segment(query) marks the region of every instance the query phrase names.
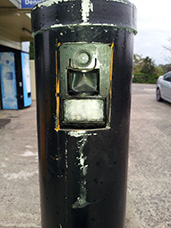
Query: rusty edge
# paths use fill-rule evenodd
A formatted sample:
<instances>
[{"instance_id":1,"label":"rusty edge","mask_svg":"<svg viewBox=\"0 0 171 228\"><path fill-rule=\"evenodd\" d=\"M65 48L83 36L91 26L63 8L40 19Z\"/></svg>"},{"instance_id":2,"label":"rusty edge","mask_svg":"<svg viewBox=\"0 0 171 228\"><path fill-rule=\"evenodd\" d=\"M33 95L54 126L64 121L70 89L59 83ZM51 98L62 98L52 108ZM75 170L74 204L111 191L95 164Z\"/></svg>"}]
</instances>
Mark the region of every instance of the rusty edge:
<instances>
[{"instance_id":1,"label":"rusty edge","mask_svg":"<svg viewBox=\"0 0 171 228\"><path fill-rule=\"evenodd\" d=\"M112 82L113 68L113 53L114 43L112 43L111 48L111 56L110 69L110 77L109 88L110 100L111 102L112 94Z\"/></svg>"},{"instance_id":2,"label":"rusty edge","mask_svg":"<svg viewBox=\"0 0 171 228\"><path fill-rule=\"evenodd\" d=\"M56 126L55 131L57 131L57 133L60 129L60 123L59 119L60 111L60 99L59 95L60 91L60 75L58 73L58 50L61 45L61 43L58 43L57 45L57 49L55 53L56 63L56 95L55 93L56 99L56 118L57 116L56 122Z\"/></svg>"},{"instance_id":3,"label":"rusty edge","mask_svg":"<svg viewBox=\"0 0 171 228\"><path fill-rule=\"evenodd\" d=\"M114 48L114 43L112 43L110 49L111 47L111 55L110 68L110 72L109 87L109 104L111 108L112 96L112 83L113 69L113 62ZM111 114L111 109L109 112L108 122L108 126L110 126Z\"/></svg>"}]
</instances>

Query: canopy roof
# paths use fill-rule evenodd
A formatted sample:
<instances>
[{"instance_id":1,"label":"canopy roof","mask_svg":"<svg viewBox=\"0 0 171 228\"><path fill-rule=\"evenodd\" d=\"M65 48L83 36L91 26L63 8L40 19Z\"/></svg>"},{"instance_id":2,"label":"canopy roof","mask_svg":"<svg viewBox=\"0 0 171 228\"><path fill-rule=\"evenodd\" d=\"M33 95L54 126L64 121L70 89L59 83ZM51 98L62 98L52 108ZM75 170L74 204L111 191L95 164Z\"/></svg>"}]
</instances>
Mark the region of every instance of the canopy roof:
<instances>
[{"instance_id":1,"label":"canopy roof","mask_svg":"<svg viewBox=\"0 0 171 228\"><path fill-rule=\"evenodd\" d=\"M21 1L17 0L0 0L0 41L2 36L7 39L15 42L32 41L33 39L31 33L31 17L30 15L31 9L21 9Z\"/></svg>"}]
</instances>

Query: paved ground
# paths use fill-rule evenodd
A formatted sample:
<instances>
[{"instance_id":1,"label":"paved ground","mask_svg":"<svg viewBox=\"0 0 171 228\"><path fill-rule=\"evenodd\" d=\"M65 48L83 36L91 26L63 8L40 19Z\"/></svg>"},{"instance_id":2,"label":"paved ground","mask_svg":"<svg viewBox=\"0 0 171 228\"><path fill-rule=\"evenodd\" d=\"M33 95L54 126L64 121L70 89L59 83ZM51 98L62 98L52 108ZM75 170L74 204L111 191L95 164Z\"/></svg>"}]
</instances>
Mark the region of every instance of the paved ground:
<instances>
[{"instance_id":1,"label":"paved ground","mask_svg":"<svg viewBox=\"0 0 171 228\"><path fill-rule=\"evenodd\" d=\"M126 222L125 228L171 228L171 223L170 219L171 217L171 104L165 102L159 103L155 101L155 85L143 85L133 84L133 90L131 122L130 147L129 165L128 188L128 196ZM31 107L24 110L14 111L0 111L0 205L0 228L40 228L40 209L39 194L38 171L37 145L36 126L35 101Z\"/></svg>"}]
</instances>

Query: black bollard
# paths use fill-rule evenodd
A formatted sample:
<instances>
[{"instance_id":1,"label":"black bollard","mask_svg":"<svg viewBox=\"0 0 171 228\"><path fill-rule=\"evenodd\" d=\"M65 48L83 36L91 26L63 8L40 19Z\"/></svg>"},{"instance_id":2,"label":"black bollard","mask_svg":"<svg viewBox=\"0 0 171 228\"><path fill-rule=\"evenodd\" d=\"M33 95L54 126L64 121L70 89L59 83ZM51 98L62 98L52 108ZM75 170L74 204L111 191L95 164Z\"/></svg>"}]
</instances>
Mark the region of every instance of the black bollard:
<instances>
[{"instance_id":1,"label":"black bollard","mask_svg":"<svg viewBox=\"0 0 171 228\"><path fill-rule=\"evenodd\" d=\"M37 113L41 198L42 228L124 228L124 223L127 180L128 149L130 116L133 45L134 35L136 31L136 9L134 5L125 0L49 0L35 6L32 11L32 25L35 43L36 80L37 90Z\"/></svg>"}]
</instances>

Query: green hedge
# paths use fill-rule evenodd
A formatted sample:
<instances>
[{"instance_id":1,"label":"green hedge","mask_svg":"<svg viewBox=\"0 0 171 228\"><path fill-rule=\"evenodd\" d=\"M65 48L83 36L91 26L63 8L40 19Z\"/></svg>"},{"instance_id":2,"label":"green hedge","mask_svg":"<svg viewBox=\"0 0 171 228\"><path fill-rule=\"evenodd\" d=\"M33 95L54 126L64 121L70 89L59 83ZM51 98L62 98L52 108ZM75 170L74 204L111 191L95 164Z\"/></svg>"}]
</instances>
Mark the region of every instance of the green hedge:
<instances>
[{"instance_id":1,"label":"green hedge","mask_svg":"<svg viewBox=\"0 0 171 228\"><path fill-rule=\"evenodd\" d=\"M150 75L142 73L134 73L133 78L133 83L139 83L152 84L156 84L156 82L158 78L158 76L156 75Z\"/></svg>"}]
</instances>

